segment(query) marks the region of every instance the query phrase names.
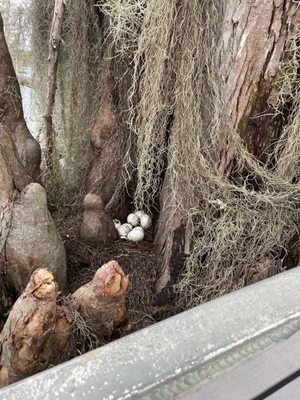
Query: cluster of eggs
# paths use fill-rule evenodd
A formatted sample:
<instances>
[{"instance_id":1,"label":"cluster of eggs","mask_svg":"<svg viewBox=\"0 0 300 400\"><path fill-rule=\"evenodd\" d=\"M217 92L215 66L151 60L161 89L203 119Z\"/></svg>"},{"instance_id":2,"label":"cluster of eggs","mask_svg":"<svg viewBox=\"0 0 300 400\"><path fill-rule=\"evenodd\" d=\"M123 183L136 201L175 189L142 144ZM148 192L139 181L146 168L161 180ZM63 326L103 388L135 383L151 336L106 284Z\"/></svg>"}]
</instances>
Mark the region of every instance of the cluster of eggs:
<instances>
[{"instance_id":1,"label":"cluster of eggs","mask_svg":"<svg viewBox=\"0 0 300 400\"><path fill-rule=\"evenodd\" d=\"M127 223L122 224L119 220L114 219L114 223L117 230L121 239L126 239L135 242L139 242L143 240L145 235L144 231L150 228L152 222L151 217L142 211L136 211L136 212L129 214L127 218Z\"/></svg>"}]
</instances>

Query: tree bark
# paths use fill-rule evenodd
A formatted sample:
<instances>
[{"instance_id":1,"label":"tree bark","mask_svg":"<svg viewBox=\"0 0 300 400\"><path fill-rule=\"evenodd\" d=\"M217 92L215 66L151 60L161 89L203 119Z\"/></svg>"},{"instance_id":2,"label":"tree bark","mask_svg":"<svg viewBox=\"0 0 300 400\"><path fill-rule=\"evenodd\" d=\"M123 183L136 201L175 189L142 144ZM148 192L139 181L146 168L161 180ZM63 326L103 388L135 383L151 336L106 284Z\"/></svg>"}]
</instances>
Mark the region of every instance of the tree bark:
<instances>
[{"instance_id":1,"label":"tree bark","mask_svg":"<svg viewBox=\"0 0 300 400\"><path fill-rule=\"evenodd\" d=\"M99 337L105 338L109 338L115 329L126 322L128 317L125 302L129 286L129 280L119 265L116 261L110 261L98 269L92 281L81 287L72 295L71 300L75 307L86 321L87 325L92 328L94 333Z\"/></svg>"},{"instance_id":2,"label":"tree bark","mask_svg":"<svg viewBox=\"0 0 300 400\"><path fill-rule=\"evenodd\" d=\"M250 6L235 0L226 3L222 40L220 45L221 67L227 82L227 95L230 115L235 128L239 131L241 136L247 143L251 152L257 157L261 156L264 144L268 137L268 133L272 123L272 107L274 100L275 89L273 83L276 78L287 40L295 21L299 16L299 10L294 2L282 0L268 1L254 1Z\"/></svg>"},{"instance_id":3,"label":"tree bark","mask_svg":"<svg viewBox=\"0 0 300 400\"><path fill-rule=\"evenodd\" d=\"M109 218L105 212L103 202L99 195L88 193L84 199L83 206L84 208L83 219L80 230L80 235L83 240L91 244L104 247L110 244L119 238L119 236L114 224L111 218Z\"/></svg>"},{"instance_id":4,"label":"tree bark","mask_svg":"<svg viewBox=\"0 0 300 400\"><path fill-rule=\"evenodd\" d=\"M125 303L129 282L122 269L116 261L110 261L97 271L92 281L78 289L71 297L71 304L58 299L58 287L51 272L46 269L38 269L33 272L28 284L22 294L15 303L0 335L0 387L10 384L47 368L72 354L73 349L69 349L70 345L78 346L77 340L82 341L87 340L84 336L84 326L80 326L82 338L76 336L77 323L74 309L81 315L88 331L93 333L99 340L110 337L114 330L127 321L127 311Z\"/></svg>"},{"instance_id":5,"label":"tree bark","mask_svg":"<svg viewBox=\"0 0 300 400\"><path fill-rule=\"evenodd\" d=\"M10 384L47 368L51 364L55 364L60 360L62 353L66 346L71 330L71 316L67 309L57 304L57 286L51 273L45 269L39 269L33 273L25 290L14 305L3 329L0 336L1 359L0 376L0 387Z\"/></svg>"},{"instance_id":6,"label":"tree bark","mask_svg":"<svg viewBox=\"0 0 300 400\"><path fill-rule=\"evenodd\" d=\"M61 42L61 34L64 14L65 6L64 0L55 0L54 13L50 32L48 66L48 79L47 98L46 102L44 120L45 118L46 156L46 165L51 168L51 158L53 153L54 145L53 111L54 107L57 84L57 76L58 62L59 50Z\"/></svg>"},{"instance_id":7,"label":"tree bark","mask_svg":"<svg viewBox=\"0 0 300 400\"><path fill-rule=\"evenodd\" d=\"M0 280L1 295L0 300L0 322L4 313L14 300L16 295L20 294L27 284L31 274L36 268L47 267L52 270L60 286L60 290L66 291L66 257L64 247L48 210L46 193L40 185L32 182L32 178L37 177L39 172L40 152L39 144L32 137L27 128L24 118L19 85L15 73L6 43L3 31L3 22L0 15L0 66L1 70L0 79L0 106L1 110L0 121Z\"/></svg>"},{"instance_id":8,"label":"tree bark","mask_svg":"<svg viewBox=\"0 0 300 400\"><path fill-rule=\"evenodd\" d=\"M59 290L67 293L67 285L66 281L67 269L65 248L47 208L47 197L44 188L37 183L31 183L23 189L21 193L16 200L12 212L11 224L6 241L5 253L6 259L6 275L9 280L12 287L20 294L26 286L33 271L39 268L48 268L54 276L59 286Z\"/></svg>"},{"instance_id":9,"label":"tree bark","mask_svg":"<svg viewBox=\"0 0 300 400\"><path fill-rule=\"evenodd\" d=\"M41 158L40 147L37 141L33 138L28 129L24 117L20 89L4 35L3 20L1 14L0 15L0 94L0 124L4 125L5 129L8 130L11 137L15 144L17 150L18 156L27 172L33 179L37 179L40 173L40 160Z\"/></svg>"},{"instance_id":10,"label":"tree bark","mask_svg":"<svg viewBox=\"0 0 300 400\"><path fill-rule=\"evenodd\" d=\"M8 291L4 280L6 268L6 242L11 228L13 204L18 194L30 181L30 179L25 170L18 156L17 150L10 136L3 126L0 125L0 277L0 288L1 292L0 301L0 320L1 322L1 317L11 304L12 300L13 300Z\"/></svg>"},{"instance_id":11,"label":"tree bark","mask_svg":"<svg viewBox=\"0 0 300 400\"><path fill-rule=\"evenodd\" d=\"M113 66L109 62L105 62L106 70L103 76L103 87L100 100L99 108L90 135L93 152L92 160L85 184L86 191L100 196L104 205L105 211L110 217L124 220L128 214L128 197L123 182L123 163L124 159L123 148L123 143L126 139L125 131L127 130L125 123L119 120L119 116L124 113L123 106L125 109L123 95L127 91L121 86L129 80L125 76L124 67L120 61L118 67L118 71L115 75ZM103 58L109 60L113 57L110 50L105 50ZM119 75L123 74L122 79L118 79Z\"/></svg>"},{"instance_id":12,"label":"tree bark","mask_svg":"<svg viewBox=\"0 0 300 400\"><path fill-rule=\"evenodd\" d=\"M272 123L272 116L266 114L270 111L274 89L272 85L276 77L287 39L296 18L299 18L299 9L294 2L282 0L256 0L252 2L242 2L238 0L224 1L220 11L224 17L218 44L220 59L220 72L226 84L225 92L228 105L228 113L231 117L233 125L247 143L251 153L260 158L262 150ZM169 175L167 170L160 196L160 209L155 240L156 249L161 267L161 273L157 283L157 292L161 293L168 285L175 283L179 273L183 266L185 258L189 255L192 244L188 224L183 215L179 211L175 211L175 205L169 185ZM225 152L220 153L219 168L222 174L229 174L235 152L235 148L233 142Z\"/></svg>"},{"instance_id":13,"label":"tree bark","mask_svg":"<svg viewBox=\"0 0 300 400\"><path fill-rule=\"evenodd\" d=\"M98 111L94 125L90 136L94 151L93 160L86 182L86 188L87 192L91 192L99 194L104 204L108 204L113 195L117 181L119 172L122 166L121 160L117 158L119 156L117 147L120 145L116 139L116 107L117 97L116 84L114 80L111 76L107 76L103 83L104 89L101 97Z\"/></svg>"}]
</instances>

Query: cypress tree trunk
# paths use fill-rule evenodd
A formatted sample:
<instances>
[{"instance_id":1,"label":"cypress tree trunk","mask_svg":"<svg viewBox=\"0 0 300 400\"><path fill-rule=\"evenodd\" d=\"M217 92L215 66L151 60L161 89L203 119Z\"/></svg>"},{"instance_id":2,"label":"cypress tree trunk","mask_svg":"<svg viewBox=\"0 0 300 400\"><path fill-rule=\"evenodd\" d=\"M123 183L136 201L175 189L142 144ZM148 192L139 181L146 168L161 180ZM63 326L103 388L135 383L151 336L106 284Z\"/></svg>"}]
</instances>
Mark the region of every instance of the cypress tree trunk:
<instances>
[{"instance_id":1,"label":"cypress tree trunk","mask_svg":"<svg viewBox=\"0 0 300 400\"><path fill-rule=\"evenodd\" d=\"M221 24L221 29L217 36L215 45L219 54L220 74L225 84L224 96L228 114L234 127L245 141L251 153L259 159L263 157L266 142L270 140L270 136L277 134L274 125L272 109L274 100L275 90L273 85L279 70L287 40L294 26L294 22L300 16L298 7L294 2L282 0L271 2L267 0L249 2L234 0L223 2L219 9ZM155 240L157 252L161 265L161 273L157 285L158 294L165 288L177 282L178 277L183 267L184 261L189 255L193 245L193 240L190 235L191 227L183 214L176 210L170 187L170 176L168 171L165 176L160 198L160 209ZM232 168L235 155L235 144L230 142L226 149L219 154L219 169L222 174L229 175Z\"/></svg>"},{"instance_id":2,"label":"cypress tree trunk","mask_svg":"<svg viewBox=\"0 0 300 400\"><path fill-rule=\"evenodd\" d=\"M18 155L29 176L36 180L40 172L40 162L41 156L40 147L37 141L33 138L28 129L25 121L23 112L20 89L4 35L3 22L1 14L0 15L0 94L0 124L3 124L9 132L16 147Z\"/></svg>"},{"instance_id":3,"label":"cypress tree trunk","mask_svg":"<svg viewBox=\"0 0 300 400\"><path fill-rule=\"evenodd\" d=\"M49 81L45 120L47 125L48 166L58 166L62 180L46 187L56 190L75 188L75 212L84 187L83 216L80 230L77 216L70 216L73 237L66 233L65 240L70 240L70 264L83 261L99 267L107 257L114 258L119 244L106 248L119 238L112 218L126 219L127 213L139 209L152 213L153 231L145 233L147 243L124 245L130 261L138 252L141 275L132 285L144 291L148 264L147 256L156 257L159 273L156 285L157 303L152 305L153 293L147 299L149 308L175 301L169 309L173 312L206 301L284 270L288 264L285 259L289 243L298 235L300 191L299 128L300 124L299 35L300 8L294 0L160 0L117 2L99 2L75 0L66 4L65 23L62 23L65 1L57 0L54 16L50 39ZM0 319L18 298L0 335L0 387L43 369L59 360L61 352L78 339L71 329L79 316L78 335L87 334L81 349L88 349L90 339L109 338L127 322L126 298L129 286L128 278L117 262L111 260L98 269L91 281L82 285L67 300L58 298L58 291L67 291L65 248L48 210L46 191L36 182L40 173L40 147L27 128L23 113L20 89L6 43L0 14ZM294 76L288 98L278 115L278 101L282 71L292 35L296 31L293 63L285 72ZM36 0L37 8L46 12L40 28L45 40L51 7ZM55 178L55 168L50 168L49 175ZM81 188L72 181L72 177L82 183ZM62 148L65 165L59 159ZM58 59L58 46L61 41L61 55ZM55 105L56 85L59 95ZM54 135L53 125L59 127ZM151 316L160 317L155 310Z\"/></svg>"},{"instance_id":4,"label":"cypress tree trunk","mask_svg":"<svg viewBox=\"0 0 300 400\"><path fill-rule=\"evenodd\" d=\"M52 271L60 286L60 290L66 291L66 260L65 249L47 208L47 197L44 189L37 183L31 183L37 179L40 172L40 146L30 133L24 119L20 89L5 39L4 34L2 17L0 16L0 136L0 268L1 274L0 285L1 289L0 310L0 317L27 285L32 272L38 268L47 266Z\"/></svg>"},{"instance_id":5,"label":"cypress tree trunk","mask_svg":"<svg viewBox=\"0 0 300 400\"><path fill-rule=\"evenodd\" d=\"M152 212L154 223L154 242L160 268L160 276L157 283L157 293L176 282L189 262L199 269L197 288L202 280L204 288L210 286L209 294L199 296L202 302L248 283L248 268L265 257L275 260L277 273L283 269L280 252L293 234L297 221L294 213L284 215L283 223L275 225L270 204L274 204L277 215L286 211L283 201L294 189L288 186L292 182L280 173L276 174L277 184L270 172L275 165L264 165L268 158L268 152L283 132L284 119L275 117L276 85L288 39L299 17L299 8L294 0L259 1L221 0L208 1L184 0L136 2L132 0L126 3L101 1L93 12L89 2L73 2L66 14L66 37L69 41L63 54L75 66L76 75L70 76L65 71L70 67L67 60L61 69L72 82L69 89L71 106L66 113L62 103L56 109L60 125L78 115L85 115L89 105L79 82L90 73L87 53L95 48L95 39L86 27L101 28L100 64L98 57L93 57L101 86L95 121L91 121L92 129L83 138L90 134L92 153L89 170L84 182L85 192L100 197L103 217L117 217L124 220L128 211L141 208ZM74 38L81 35L80 48L84 54L81 73L77 61L81 56L72 46ZM270 241L263 246L269 237L261 237L260 231L268 232L269 228L272 233ZM246 227L257 217L255 233ZM69 149L70 155L72 141L68 132ZM56 146L63 140L63 128ZM257 255L252 253L251 247L257 248ZM130 179L130 184L124 182L124 176ZM101 227L98 220L96 236ZM73 166L78 157L70 161ZM230 205L225 213L226 201ZM226 240L231 251L226 250ZM249 238L249 249L245 250ZM226 252L232 256L222 256Z\"/></svg>"},{"instance_id":6,"label":"cypress tree trunk","mask_svg":"<svg viewBox=\"0 0 300 400\"><path fill-rule=\"evenodd\" d=\"M274 181L266 152L277 142L287 120L275 116L276 86L288 39L300 14L298 5L293 0L256 0L252 1L228 0L156 0L145 2L129 1L133 9L120 15L113 14L124 2L100 2L99 9L93 8L88 0L81 2L77 0L66 11L66 19L73 15L70 26L66 20L64 34L69 42L62 50L61 62L66 62L60 72L70 78L67 68L75 66L71 86L66 91L71 95L64 97L64 79L59 80L61 99L53 118L61 116L57 155L64 133L64 123L80 116L93 115L89 108L97 107L91 131L78 132L74 128L74 143L78 133L85 146L88 134L93 148L89 168L83 183L87 196L84 203L85 219L81 232L83 237L93 240L95 246L105 246L109 242L103 233L109 225L113 228L110 237L114 239L114 228L109 218L116 217L124 220L128 212L138 208L152 212L154 223L154 243L160 271L156 289L159 294L182 278L182 272L193 259L194 270L198 268L197 281L191 283L197 288L203 282L202 292L209 286L206 294L195 293L203 302L250 282L249 271L255 262L259 267L273 265L264 276L283 270L280 251L292 235L298 222L292 210L300 197L298 191L292 187L294 181L280 172ZM35 143L26 130L21 107L15 116L10 97L4 96L1 108L9 107L3 120L16 147L15 155L26 172L36 164L28 161L31 153L23 143ZM101 85L97 105L88 103L89 76L94 79L99 72ZM80 151L70 152L73 138L68 131L67 145L71 165L81 162L80 171L84 170L87 160L79 160ZM5 76L15 77L2 32L2 52L9 72ZM89 50L99 48L101 62L93 55L94 69L90 69ZM14 251L4 256L8 262L15 263ZM101 38L97 44L92 33L99 30ZM80 39L79 53L74 50L77 34ZM73 168L66 177L75 176L77 169ZM7 178L9 194L14 184ZM65 108L64 99L70 99L71 106ZM19 291L26 284L17 280ZM129 177L131 183L126 185L124 176ZM22 173L21 186L18 191L24 190ZM277 224L273 215L283 220ZM96 226L86 226L92 220ZM269 235L272 239L263 246Z\"/></svg>"}]
</instances>

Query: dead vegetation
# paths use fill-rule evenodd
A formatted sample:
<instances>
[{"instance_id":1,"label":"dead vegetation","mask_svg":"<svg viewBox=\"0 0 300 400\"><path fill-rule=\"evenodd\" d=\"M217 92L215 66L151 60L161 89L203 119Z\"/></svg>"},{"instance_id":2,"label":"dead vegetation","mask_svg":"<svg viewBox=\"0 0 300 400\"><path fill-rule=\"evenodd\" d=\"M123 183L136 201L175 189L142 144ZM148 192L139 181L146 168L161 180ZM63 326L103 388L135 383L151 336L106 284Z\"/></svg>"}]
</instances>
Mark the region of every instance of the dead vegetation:
<instances>
[{"instance_id":1,"label":"dead vegetation","mask_svg":"<svg viewBox=\"0 0 300 400\"><path fill-rule=\"evenodd\" d=\"M47 188L49 204L55 207L61 207L72 202L81 188L88 167L91 150L89 143L89 134L101 95L100 77L103 72L103 29L99 16L96 12L91 0L77 1L67 1L62 34L63 45L60 50L57 89L53 119L54 130L52 164L52 171L44 170L43 177L43 182ZM45 73L47 66L49 34L53 13L53 2L32 1L33 44L35 57L34 81L41 110L44 113L45 96L47 84L47 77ZM44 139L41 137L42 144Z\"/></svg>"},{"instance_id":2,"label":"dead vegetation","mask_svg":"<svg viewBox=\"0 0 300 400\"><path fill-rule=\"evenodd\" d=\"M11 231L16 241L12 249L26 256L31 268L25 278L24 259L20 259L20 283L13 270L10 281L24 291L13 307L2 332L2 379L5 384L42 369L47 365L65 360L174 314L285 270L298 262L299 252L290 257L298 242L300 189L299 180L300 149L299 124L299 28L297 23L287 44L272 92L272 102L268 109L275 120L281 113L283 123L278 137L270 128L266 143L266 156L262 162L241 137L239 128L232 119L228 91L228 70L220 68L225 1L171 0L106 0L66 1L66 14L62 31L62 50L59 61L58 88L53 117L52 169L45 168L41 179L47 189L53 219L64 243L67 261L67 278L72 294L67 297L58 294L53 278L46 274L45 288L50 290L51 327L35 321L34 314L42 321L48 310L34 285L35 269L51 263L34 242L39 235L50 243L48 227L32 208L40 210L48 218L46 196L38 184L31 184L43 192L42 202L35 206L36 192L23 206L33 220L20 218L20 202L28 191L13 181L14 171L6 173L11 179L6 195L13 193L11 209L3 199L4 211L13 212ZM44 91L46 82L44 73L53 8L49 1L37 1L33 2L35 52L38 59L35 78L39 85L39 96ZM139 208L152 213L154 225L143 242L136 244L114 239L115 228L110 218ZM18 361L22 364L19 372L12 365L15 333L12 328L14 320L18 320ZM6 268L17 265L14 252L7 253L12 242L6 240L3 264ZM38 266L18 244L43 254ZM34 343L42 337L46 364L34 355L39 352ZM157 294L157 282L161 279L162 266L166 266L163 285L167 290ZM12 160L11 151L0 145L1 153ZM23 304L28 304L29 312L22 321ZM60 240L52 222L54 243ZM31 234L23 239L23 224ZM59 261L65 261L64 250L58 255ZM61 350L52 357L51 347ZM23 167L15 162L10 167ZM38 229L42 224L45 234ZM30 312L35 306L36 314Z\"/></svg>"},{"instance_id":3,"label":"dead vegetation","mask_svg":"<svg viewBox=\"0 0 300 400\"><path fill-rule=\"evenodd\" d=\"M221 33L222 7L220 1L206 1L202 2L186 0L181 2L150 1L143 12L144 17L137 34L137 48L134 54L134 69L130 94L132 99L140 98L137 104L132 103L132 142L136 149L136 158L125 161L133 163L137 176L134 204L139 208L151 208L161 190L163 171L167 171L169 179L169 204L173 204L172 214L179 214L189 228L192 247L187 255L184 268L175 286L179 303L189 307L206 301L241 287L250 281L250 271L265 258L270 259L273 269L268 274L284 271L290 240L297 233L299 217L298 204L300 195L298 177L282 173L282 165L288 171L296 172L299 161L296 138L288 134L292 144L285 159L283 149L286 145L279 141L275 152L280 155L272 169L267 165L263 165L250 154L244 142L234 128L228 111L229 107L226 96L226 78L220 70L219 43Z\"/></svg>"},{"instance_id":4,"label":"dead vegetation","mask_svg":"<svg viewBox=\"0 0 300 400\"><path fill-rule=\"evenodd\" d=\"M51 186L47 180L49 193L59 205L57 192L66 193L62 186L76 187L76 196L87 164L90 125L101 93L101 79L107 72L108 58L110 67L129 59L133 62L126 64L131 80L130 89L124 92L120 75L117 81L120 99L129 99L130 110L118 108L117 122L131 135L119 138L123 153L123 182L132 197L133 207L153 211L157 218L158 200L166 175L168 179L166 203L171 204L168 229L172 230L172 216L177 215L188 232L190 246L186 250L184 263L176 282L172 282L173 310L188 308L242 287L256 279L283 271L286 267L292 239L298 235L300 190L299 181L299 147L298 122L299 116L297 80L280 85L286 93L275 90L281 102L292 100L293 105L282 136L272 147L268 162L264 164L252 155L232 123L226 89L226 77L220 69L220 45L224 2L217 0L200 2L196 0L171 1L153 0L147 2L130 0L122 1L98 2L99 15L92 9L90 1L73 1L65 22L65 54L61 60L60 98L56 110L57 136L56 140L57 156L64 154L64 167L59 166L58 182ZM81 242L78 236L82 210L75 205L69 214L54 218L65 241L68 258L70 281L75 287L87 279L98 266L112 258L117 259L131 277L133 287L129 302L133 324L139 328L160 318L159 306L155 306L154 284L157 279L159 266L155 260L152 243L134 246L118 241L112 246L100 251ZM296 39L286 46L295 52L286 53L286 59L299 61L298 48ZM101 64L104 49L110 56ZM100 33L98 18L103 18L103 29ZM296 64L287 75L287 79L295 73ZM96 28L91 35L88 26ZM49 8L46 1L40 8ZM113 48L115 52L108 52L106 48ZM45 15L45 10L36 14ZM95 31L99 36L95 42ZM261 267L265 272L259 275Z\"/></svg>"},{"instance_id":5,"label":"dead vegetation","mask_svg":"<svg viewBox=\"0 0 300 400\"><path fill-rule=\"evenodd\" d=\"M127 299L127 305L129 316L130 326L123 330L119 330L119 335L127 334L147 326L164 318L164 313L172 314L172 306L169 311L167 307L156 304L155 284L158 273L158 268L152 242L145 242L138 244L134 244L120 239L105 249L92 246L85 243L79 236L80 227L82 220L79 206L67 214L63 213L54 215L54 219L64 242L67 254L68 274L68 281L70 285L71 292L73 292L83 285L90 281L99 267L112 259L118 261L124 271L128 275L130 282L130 287Z\"/></svg>"}]
</instances>

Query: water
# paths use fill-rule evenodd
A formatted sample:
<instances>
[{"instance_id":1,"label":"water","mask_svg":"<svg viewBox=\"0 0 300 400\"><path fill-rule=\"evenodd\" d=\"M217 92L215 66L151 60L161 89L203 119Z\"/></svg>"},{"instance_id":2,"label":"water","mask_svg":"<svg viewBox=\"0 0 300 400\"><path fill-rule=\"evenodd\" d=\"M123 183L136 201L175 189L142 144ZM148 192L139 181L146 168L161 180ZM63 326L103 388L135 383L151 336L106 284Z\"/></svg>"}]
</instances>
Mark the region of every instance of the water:
<instances>
[{"instance_id":1,"label":"water","mask_svg":"<svg viewBox=\"0 0 300 400\"><path fill-rule=\"evenodd\" d=\"M34 89L21 85L20 85L22 100L24 115L25 120L30 131L33 136L37 139L38 139L40 129L41 121L38 111L38 108L36 104L34 93Z\"/></svg>"}]
</instances>

